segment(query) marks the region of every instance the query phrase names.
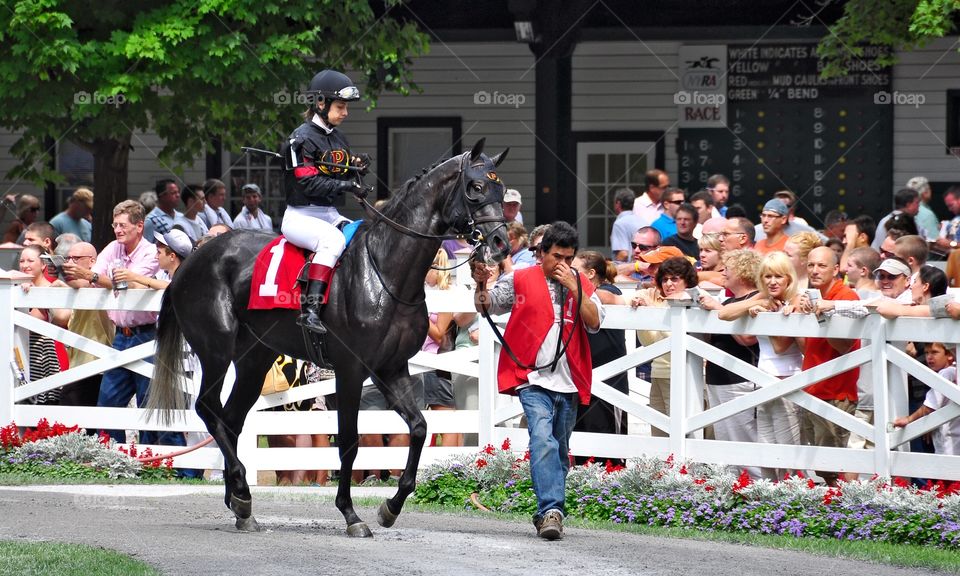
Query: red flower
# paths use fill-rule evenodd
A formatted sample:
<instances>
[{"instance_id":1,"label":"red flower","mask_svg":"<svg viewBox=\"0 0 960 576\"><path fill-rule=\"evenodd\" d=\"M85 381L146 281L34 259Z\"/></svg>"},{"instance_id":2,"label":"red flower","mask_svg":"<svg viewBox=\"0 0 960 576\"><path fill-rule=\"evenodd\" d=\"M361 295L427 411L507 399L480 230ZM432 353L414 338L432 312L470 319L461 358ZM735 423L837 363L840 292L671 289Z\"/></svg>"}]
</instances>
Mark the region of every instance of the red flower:
<instances>
[{"instance_id":1,"label":"red flower","mask_svg":"<svg viewBox=\"0 0 960 576\"><path fill-rule=\"evenodd\" d=\"M484 467L488 464L486 460L482 458L478 458L476 462L476 465L478 469L480 469Z\"/></svg>"},{"instance_id":2,"label":"red flower","mask_svg":"<svg viewBox=\"0 0 960 576\"><path fill-rule=\"evenodd\" d=\"M509 451L510 449L510 441L509 437L504 439L501 449L504 451Z\"/></svg>"},{"instance_id":3,"label":"red flower","mask_svg":"<svg viewBox=\"0 0 960 576\"><path fill-rule=\"evenodd\" d=\"M674 454L671 453L667 458L665 462L669 468L673 466L674 458Z\"/></svg>"},{"instance_id":4,"label":"red flower","mask_svg":"<svg viewBox=\"0 0 960 576\"><path fill-rule=\"evenodd\" d=\"M710 485L706 485L705 487L704 485L704 490L708 492L713 491L714 491L715 488L714 487Z\"/></svg>"},{"instance_id":5,"label":"red flower","mask_svg":"<svg viewBox=\"0 0 960 576\"><path fill-rule=\"evenodd\" d=\"M530 454L529 449L527 449L524 454L523 459L523 461L529 461L530 459Z\"/></svg>"},{"instance_id":6,"label":"red flower","mask_svg":"<svg viewBox=\"0 0 960 576\"><path fill-rule=\"evenodd\" d=\"M836 499L842 496L842 493L840 489L831 487L827 491L824 496L823 501L824 505L830 505L834 499Z\"/></svg>"},{"instance_id":7,"label":"red flower","mask_svg":"<svg viewBox=\"0 0 960 576\"><path fill-rule=\"evenodd\" d=\"M810 489L816 488L815 487L815 483L812 479L808 479L807 483L807 487Z\"/></svg>"},{"instance_id":8,"label":"red flower","mask_svg":"<svg viewBox=\"0 0 960 576\"><path fill-rule=\"evenodd\" d=\"M495 448L492 444L487 444L485 448L481 451L489 455L491 455L495 454L496 449Z\"/></svg>"},{"instance_id":9,"label":"red flower","mask_svg":"<svg viewBox=\"0 0 960 576\"><path fill-rule=\"evenodd\" d=\"M609 459L605 461L605 473L610 474L624 469L625 467L621 465L615 464Z\"/></svg>"},{"instance_id":10,"label":"red flower","mask_svg":"<svg viewBox=\"0 0 960 576\"><path fill-rule=\"evenodd\" d=\"M912 485L907 480L901 477L895 477L893 480L894 485L901 488L908 488Z\"/></svg>"},{"instance_id":11,"label":"red flower","mask_svg":"<svg viewBox=\"0 0 960 576\"><path fill-rule=\"evenodd\" d=\"M742 490L749 486L753 482L748 472L745 470L743 470L737 481L733 484L732 489L734 493L738 493Z\"/></svg>"},{"instance_id":12,"label":"red flower","mask_svg":"<svg viewBox=\"0 0 960 576\"><path fill-rule=\"evenodd\" d=\"M684 463L679 470L679 474L683 475L687 475L689 473L688 472L686 467Z\"/></svg>"},{"instance_id":13,"label":"red flower","mask_svg":"<svg viewBox=\"0 0 960 576\"><path fill-rule=\"evenodd\" d=\"M699 478L694 480L694 484L698 485L702 485L706 483L706 479L704 478Z\"/></svg>"}]
</instances>

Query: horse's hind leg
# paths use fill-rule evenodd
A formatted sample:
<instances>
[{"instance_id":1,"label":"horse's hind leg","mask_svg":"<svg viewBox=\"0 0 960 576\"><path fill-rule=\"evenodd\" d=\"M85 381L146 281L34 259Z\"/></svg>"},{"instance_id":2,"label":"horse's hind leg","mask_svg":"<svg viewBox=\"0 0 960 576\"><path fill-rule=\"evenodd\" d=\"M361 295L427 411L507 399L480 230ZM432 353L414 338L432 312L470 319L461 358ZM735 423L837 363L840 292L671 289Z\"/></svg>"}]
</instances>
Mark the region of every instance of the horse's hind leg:
<instances>
[{"instance_id":1,"label":"horse's hind leg","mask_svg":"<svg viewBox=\"0 0 960 576\"><path fill-rule=\"evenodd\" d=\"M340 478L335 504L343 515L347 524L347 535L354 537L372 537L370 529L357 515L353 505L351 494L351 477L358 450L358 431L357 422L362 384L364 376L358 367L342 363L337 366L338 445L341 463Z\"/></svg>"},{"instance_id":2,"label":"horse's hind leg","mask_svg":"<svg viewBox=\"0 0 960 576\"><path fill-rule=\"evenodd\" d=\"M220 446L226 460L231 461L224 474L224 481L227 487L226 494L226 503L236 517L236 528L242 531L259 531L259 526L252 514L252 498L246 478L246 470L237 453L239 437L248 413L259 397L265 376L271 365L279 354L261 344L255 339L238 337L234 361L237 376L235 384L222 413L222 418L219 424L224 431L225 443Z\"/></svg>"},{"instance_id":3,"label":"horse's hind leg","mask_svg":"<svg viewBox=\"0 0 960 576\"><path fill-rule=\"evenodd\" d=\"M387 528L393 525L407 498L415 489L417 469L425 440L427 429L426 422L421 410L424 396L418 389L419 379L408 375L404 375L388 383L381 388L389 404L407 423L410 433L410 442L407 462L399 481L397 493L381 505L378 512L378 523Z\"/></svg>"}]
</instances>

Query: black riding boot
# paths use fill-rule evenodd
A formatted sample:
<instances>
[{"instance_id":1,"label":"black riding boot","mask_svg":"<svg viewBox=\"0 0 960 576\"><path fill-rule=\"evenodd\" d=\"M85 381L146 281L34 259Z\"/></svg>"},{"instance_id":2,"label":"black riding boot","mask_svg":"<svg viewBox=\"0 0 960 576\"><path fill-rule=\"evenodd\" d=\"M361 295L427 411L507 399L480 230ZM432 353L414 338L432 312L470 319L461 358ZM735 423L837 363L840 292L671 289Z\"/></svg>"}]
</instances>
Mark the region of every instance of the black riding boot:
<instances>
[{"instance_id":1,"label":"black riding boot","mask_svg":"<svg viewBox=\"0 0 960 576\"><path fill-rule=\"evenodd\" d=\"M320 318L320 311L324 303L324 296L327 286L327 282L320 280L310 280L307 287L301 314L298 319L298 324L303 327L311 331L322 335L327 333L327 331Z\"/></svg>"}]
</instances>

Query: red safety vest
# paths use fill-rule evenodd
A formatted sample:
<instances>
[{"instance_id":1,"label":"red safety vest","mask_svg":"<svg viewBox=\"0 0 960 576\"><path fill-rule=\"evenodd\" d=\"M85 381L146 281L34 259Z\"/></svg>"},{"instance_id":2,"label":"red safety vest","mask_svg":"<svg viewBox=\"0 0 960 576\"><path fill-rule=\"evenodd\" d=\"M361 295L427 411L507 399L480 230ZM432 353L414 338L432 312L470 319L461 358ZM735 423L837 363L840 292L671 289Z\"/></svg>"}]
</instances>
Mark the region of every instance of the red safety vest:
<instances>
[{"instance_id":1,"label":"red safety vest","mask_svg":"<svg viewBox=\"0 0 960 576\"><path fill-rule=\"evenodd\" d=\"M534 266L514 272L515 297L510 319L504 332L504 338L520 362L526 365L535 365L538 353L554 321L553 307L546 279L541 266ZM575 331L566 351L566 357L581 403L585 405L590 403L592 379L592 368L591 353L586 331L582 321L576 324ZM528 382L528 375L531 371L517 365L507 353L501 352L498 368L498 386L500 393L515 395L517 387ZM567 292L562 312L563 322L560 336L565 343L574 329L573 321L576 315L577 293ZM580 273L584 300L594 294L594 287L584 275Z\"/></svg>"}]
</instances>

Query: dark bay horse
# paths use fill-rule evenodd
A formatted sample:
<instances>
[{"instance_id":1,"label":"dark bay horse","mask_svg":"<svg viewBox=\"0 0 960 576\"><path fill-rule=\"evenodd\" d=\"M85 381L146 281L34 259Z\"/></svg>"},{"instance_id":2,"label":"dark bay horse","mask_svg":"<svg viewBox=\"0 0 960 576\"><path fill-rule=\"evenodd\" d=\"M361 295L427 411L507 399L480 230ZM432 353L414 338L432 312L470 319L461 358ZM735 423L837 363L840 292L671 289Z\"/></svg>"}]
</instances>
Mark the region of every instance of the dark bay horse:
<instances>
[{"instance_id":1,"label":"dark bay horse","mask_svg":"<svg viewBox=\"0 0 960 576\"><path fill-rule=\"evenodd\" d=\"M429 326L423 283L444 235L454 232L473 235L486 262L501 262L510 252L502 210L504 187L495 171L508 151L491 158L482 153L483 139L471 151L447 160L406 183L382 209L382 216L362 224L342 258L321 317L328 329L327 349L337 377L338 440L341 469L336 504L346 520L349 536L371 536L371 532L354 511L350 490L350 479L358 447L357 419L362 383L369 376L408 426L410 433L409 455L395 495L381 504L377 519L382 526L391 526L415 487L416 473L426 434L426 423L413 394L415 380L409 375L408 360L422 347ZM280 353L307 360L310 356L295 310L248 310L253 264L260 250L276 236L264 232L236 230L209 241L184 262L163 297L158 329L155 374L149 392L148 408L169 423L175 409L187 409L181 388L183 338L198 356L202 366L202 381L195 408L224 455L225 504L235 513L238 530L258 531L243 463L237 458L237 443L246 415L259 397L266 372ZM237 380L225 406L220 400L224 377L231 361L235 364Z\"/></svg>"}]
</instances>

